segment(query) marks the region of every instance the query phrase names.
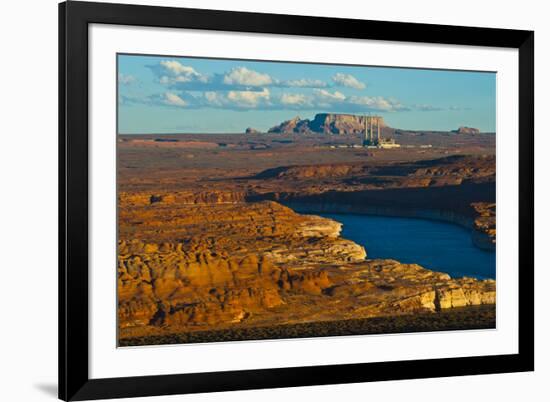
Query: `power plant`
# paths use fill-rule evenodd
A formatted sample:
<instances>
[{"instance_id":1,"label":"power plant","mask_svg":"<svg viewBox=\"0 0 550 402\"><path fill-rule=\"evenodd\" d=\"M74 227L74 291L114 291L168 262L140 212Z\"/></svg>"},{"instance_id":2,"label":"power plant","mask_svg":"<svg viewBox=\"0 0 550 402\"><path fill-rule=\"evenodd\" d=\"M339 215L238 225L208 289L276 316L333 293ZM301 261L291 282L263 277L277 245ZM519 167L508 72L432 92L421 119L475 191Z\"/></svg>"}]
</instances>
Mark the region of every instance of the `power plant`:
<instances>
[{"instance_id":1,"label":"power plant","mask_svg":"<svg viewBox=\"0 0 550 402\"><path fill-rule=\"evenodd\" d=\"M380 133L381 124L382 118L381 116L364 116L364 130L363 147L372 148L382 148L386 149L391 148L396 148L400 147L400 144L397 144L393 138L381 138Z\"/></svg>"}]
</instances>

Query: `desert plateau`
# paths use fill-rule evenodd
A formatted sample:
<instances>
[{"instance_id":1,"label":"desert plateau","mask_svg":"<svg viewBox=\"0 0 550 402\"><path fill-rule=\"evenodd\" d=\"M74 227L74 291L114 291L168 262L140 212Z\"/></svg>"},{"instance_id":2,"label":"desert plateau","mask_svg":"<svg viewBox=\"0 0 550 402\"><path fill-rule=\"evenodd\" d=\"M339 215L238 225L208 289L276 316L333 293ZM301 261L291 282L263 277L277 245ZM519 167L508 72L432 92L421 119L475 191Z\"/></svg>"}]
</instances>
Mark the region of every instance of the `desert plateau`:
<instances>
[{"instance_id":1,"label":"desert plateau","mask_svg":"<svg viewBox=\"0 0 550 402\"><path fill-rule=\"evenodd\" d=\"M312 119L293 118L262 132L244 123L242 133L212 134L149 134L117 135L118 239L117 267L119 346L406 332L495 328L496 283L494 270L484 275L447 272L436 263L428 268L419 261L401 261L392 255L377 256L369 251L369 237L361 244L345 235L348 225L326 216L343 213L353 221L372 216L443 222L467 231L467 246L494 257L496 242L496 170L495 135L464 126L452 131L423 131L392 128L379 117L378 147L365 143L367 119L363 114L319 113ZM391 234L384 239L391 244ZM396 241L396 249L404 240Z\"/></svg>"}]
</instances>

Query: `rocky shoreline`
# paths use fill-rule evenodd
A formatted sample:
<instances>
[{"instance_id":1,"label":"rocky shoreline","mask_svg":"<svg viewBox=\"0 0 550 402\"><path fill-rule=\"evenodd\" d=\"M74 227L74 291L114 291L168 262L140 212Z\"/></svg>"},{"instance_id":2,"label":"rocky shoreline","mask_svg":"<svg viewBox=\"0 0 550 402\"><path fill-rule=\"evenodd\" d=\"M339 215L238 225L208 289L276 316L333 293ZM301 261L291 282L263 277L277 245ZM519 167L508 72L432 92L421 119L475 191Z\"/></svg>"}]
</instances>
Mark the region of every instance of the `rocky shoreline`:
<instances>
[{"instance_id":1,"label":"rocky shoreline","mask_svg":"<svg viewBox=\"0 0 550 402\"><path fill-rule=\"evenodd\" d=\"M419 148L379 151L366 149L334 148L320 137L246 136L181 138L180 142L145 141L125 137L119 144L118 197L118 332L120 345L205 341L256 339L322 334L362 333L494 327L496 281L459 278L390 259L368 259L368 249L342 237L340 222L299 211L371 213L445 220L472 228L474 241L481 247L494 248L496 236L495 179L495 156L484 152L495 144L493 137L459 137L471 154L446 155L452 148L426 150ZM421 134L402 134L412 142L420 140ZM447 136L428 135L436 141L447 141Z\"/></svg>"},{"instance_id":2,"label":"rocky shoreline","mask_svg":"<svg viewBox=\"0 0 550 402\"><path fill-rule=\"evenodd\" d=\"M363 247L340 237L341 223L314 215L302 215L271 200L253 203L184 205L163 206L162 201L146 207L126 206L120 216L121 225L118 262L119 339L158 336L186 332L229 329L235 326L255 327L310 322L325 322L441 311L452 308L494 304L496 297L495 280L453 279L447 274L431 271L415 264L403 264L393 260L369 260Z\"/></svg>"},{"instance_id":3,"label":"rocky shoreline","mask_svg":"<svg viewBox=\"0 0 550 402\"><path fill-rule=\"evenodd\" d=\"M451 223L462 227L471 231L472 243L477 247L484 250L494 251L496 247L496 241L493 236L481 230L476 230L475 226L475 218L462 215L451 211L432 209L407 209L387 207L381 207L364 205L336 204L297 203L293 201L282 203L297 212L317 214L344 214L382 216L393 217L426 219Z\"/></svg>"},{"instance_id":4,"label":"rocky shoreline","mask_svg":"<svg viewBox=\"0 0 550 402\"><path fill-rule=\"evenodd\" d=\"M494 157L485 156L479 157L451 156L437 160L385 165L375 167L363 164L341 164L335 165L282 167L261 172L255 177L261 179L261 183L244 197L248 202L267 199L277 201L298 211L325 213L346 213L431 219L454 223L472 231L472 242L481 249L496 250L496 192L494 170Z\"/></svg>"},{"instance_id":5,"label":"rocky shoreline","mask_svg":"<svg viewBox=\"0 0 550 402\"><path fill-rule=\"evenodd\" d=\"M334 214L351 214L392 217L413 218L425 219L445 222L455 224L471 231L471 235L472 243L477 247L484 250L493 251L496 249L496 231L490 232L483 227L476 227L476 218L456 213L452 211L432 209L407 208L383 207L379 206L359 205L336 203L304 203L289 201L282 204L287 206L300 213Z\"/></svg>"}]
</instances>

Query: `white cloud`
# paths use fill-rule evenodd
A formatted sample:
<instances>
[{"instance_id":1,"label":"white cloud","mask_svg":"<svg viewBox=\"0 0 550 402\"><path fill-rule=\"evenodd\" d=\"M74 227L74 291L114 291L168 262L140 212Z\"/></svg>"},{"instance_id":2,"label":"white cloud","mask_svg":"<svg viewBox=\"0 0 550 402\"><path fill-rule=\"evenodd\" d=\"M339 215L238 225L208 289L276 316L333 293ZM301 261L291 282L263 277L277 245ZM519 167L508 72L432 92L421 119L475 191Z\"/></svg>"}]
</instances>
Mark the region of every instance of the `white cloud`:
<instances>
[{"instance_id":1,"label":"white cloud","mask_svg":"<svg viewBox=\"0 0 550 402\"><path fill-rule=\"evenodd\" d=\"M240 109L246 109L267 108L270 104L270 92L266 87L261 91L234 91L234 90L226 92L210 91L204 92L201 104L206 107L210 107Z\"/></svg>"},{"instance_id":2,"label":"white cloud","mask_svg":"<svg viewBox=\"0 0 550 402\"><path fill-rule=\"evenodd\" d=\"M163 60L157 64L148 66L158 78L160 83L176 91L188 90L197 91L208 91L231 90L243 91L252 90L260 91L265 87L276 87L285 88L289 87L306 88L325 88L329 86L326 82L318 79L311 79L305 78L286 80L280 80L266 73L262 73L243 66L236 67L228 71L221 73L216 73L209 75L201 73L190 66L182 64L179 60Z\"/></svg>"},{"instance_id":3,"label":"white cloud","mask_svg":"<svg viewBox=\"0 0 550 402\"><path fill-rule=\"evenodd\" d=\"M146 96L132 96L128 94L120 94L119 101L121 105L143 104L176 107L189 109L210 108L236 110L306 110L345 113L391 112L420 111L431 112L443 110L448 110L439 107L426 104L416 105L404 105L397 100L392 98L361 96L347 96L338 91L331 91L323 89L315 89L308 93L292 93L272 94L267 87L260 90L205 91L200 93L194 93L186 91L172 91Z\"/></svg>"},{"instance_id":4,"label":"white cloud","mask_svg":"<svg viewBox=\"0 0 550 402\"><path fill-rule=\"evenodd\" d=\"M232 69L229 73L226 73L223 79L223 83L227 85L259 86L264 86L269 85L273 83L273 79L267 74L260 73L249 69L245 67L237 67Z\"/></svg>"},{"instance_id":5,"label":"white cloud","mask_svg":"<svg viewBox=\"0 0 550 402\"><path fill-rule=\"evenodd\" d=\"M439 111L443 110L443 108L435 106L428 104L414 104L416 105L412 105L412 107L414 110L423 111L428 111L426 112L435 111Z\"/></svg>"},{"instance_id":6,"label":"white cloud","mask_svg":"<svg viewBox=\"0 0 550 402\"><path fill-rule=\"evenodd\" d=\"M164 103L171 106L185 107L189 105L188 103L175 93L168 92L164 94Z\"/></svg>"},{"instance_id":7,"label":"white cloud","mask_svg":"<svg viewBox=\"0 0 550 402\"><path fill-rule=\"evenodd\" d=\"M265 87L261 92L257 91L229 91L227 97L228 100L238 106L244 106L242 107L251 106L258 106L262 102L269 100L270 94L269 90Z\"/></svg>"},{"instance_id":8,"label":"white cloud","mask_svg":"<svg viewBox=\"0 0 550 402\"><path fill-rule=\"evenodd\" d=\"M280 98L280 102L284 105L302 106L310 103L310 101L309 97L303 94L293 94L283 93Z\"/></svg>"},{"instance_id":9,"label":"white cloud","mask_svg":"<svg viewBox=\"0 0 550 402\"><path fill-rule=\"evenodd\" d=\"M282 81L279 86L293 87L312 88L320 88L327 87L327 85L325 81L314 79L308 79L302 78L302 79Z\"/></svg>"},{"instance_id":10,"label":"white cloud","mask_svg":"<svg viewBox=\"0 0 550 402\"><path fill-rule=\"evenodd\" d=\"M313 89L313 95L302 93L283 93L274 97L266 87L261 91L238 91L234 90L225 92L219 91L210 91L204 92L202 98L194 101L193 106L198 107L212 107L216 108L273 110L296 109L316 110L321 109L352 113L357 112L362 113L370 111L389 112L413 110L404 106L396 100L379 97L353 96L349 97L338 91L330 91L323 89Z\"/></svg>"},{"instance_id":11,"label":"white cloud","mask_svg":"<svg viewBox=\"0 0 550 402\"><path fill-rule=\"evenodd\" d=\"M314 92L318 97L318 98L322 99L326 101L344 101L347 97L342 93L338 91L331 92L327 90L321 89L315 89Z\"/></svg>"},{"instance_id":12,"label":"white cloud","mask_svg":"<svg viewBox=\"0 0 550 402\"><path fill-rule=\"evenodd\" d=\"M203 94L203 95L206 102L205 103L209 106L223 106L225 102L225 98L222 93L212 91L208 91Z\"/></svg>"},{"instance_id":13,"label":"white cloud","mask_svg":"<svg viewBox=\"0 0 550 402\"><path fill-rule=\"evenodd\" d=\"M133 75L128 75L120 73L118 76L118 82L123 85L128 85L133 83L137 80L136 79Z\"/></svg>"},{"instance_id":14,"label":"white cloud","mask_svg":"<svg viewBox=\"0 0 550 402\"><path fill-rule=\"evenodd\" d=\"M160 77L159 82L162 84L171 84L179 82L180 83L190 82L193 81L194 77L190 76L176 76L174 77L166 76L167 75Z\"/></svg>"},{"instance_id":15,"label":"white cloud","mask_svg":"<svg viewBox=\"0 0 550 402\"><path fill-rule=\"evenodd\" d=\"M178 75L200 75L193 67L189 66L182 65L180 62L171 60L160 61L160 65L166 70L172 74L177 76Z\"/></svg>"},{"instance_id":16,"label":"white cloud","mask_svg":"<svg viewBox=\"0 0 550 402\"><path fill-rule=\"evenodd\" d=\"M336 73L332 78L333 82L338 85L356 89L363 89L367 86L352 75L341 73Z\"/></svg>"},{"instance_id":17,"label":"white cloud","mask_svg":"<svg viewBox=\"0 0 550 402\"><path fill-rule=\"evenodd\" d=\"M385 111L389 112L396 111L405 111L411 109L401 104L399 101L382 97L353 96L348 99L348 103L357 107L358 108L365 108L369 110L376 111Z\"/></svg>"},{"instance_id":18,"label":"white cloud","mask_svg":"<svg viewBox=\"0 0 550 402\"><path fill-rule=\"evenodd\" d=\"M208 82L209 77L196 71L193 67L184 65L178 61L172 60L165 60L160 62L159 80L161 84L169 85L172 84L180 83L199 82L204 83Z\"/></svg>"}]
</instances>

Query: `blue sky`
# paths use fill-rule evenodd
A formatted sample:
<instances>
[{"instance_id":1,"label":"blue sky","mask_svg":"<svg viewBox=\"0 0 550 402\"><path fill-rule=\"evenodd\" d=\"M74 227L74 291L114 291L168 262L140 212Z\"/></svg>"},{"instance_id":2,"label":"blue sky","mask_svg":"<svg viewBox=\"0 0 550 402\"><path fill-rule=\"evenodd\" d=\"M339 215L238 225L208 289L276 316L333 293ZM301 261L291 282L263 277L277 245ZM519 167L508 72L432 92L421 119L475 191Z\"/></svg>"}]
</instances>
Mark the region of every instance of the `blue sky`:
<instances>
[{"instance_id":1,"label":"blue sky","mask_svg":"<svg viewBox=\"0 0 550 402\"><path fill-rule=\"evenodd\" d=\"M118 131L122 134L157 133L221 133L242 132L248 127L264 130L296 116L309 119L322 112L382 115L389 125L396 128L419 130L451 130L463 126L475 127L483 131L494 132L496 121L496 73L476 72L292 63L153 56L118 55L118 88L119 100Z\"/></svg>"}]
</instances>

